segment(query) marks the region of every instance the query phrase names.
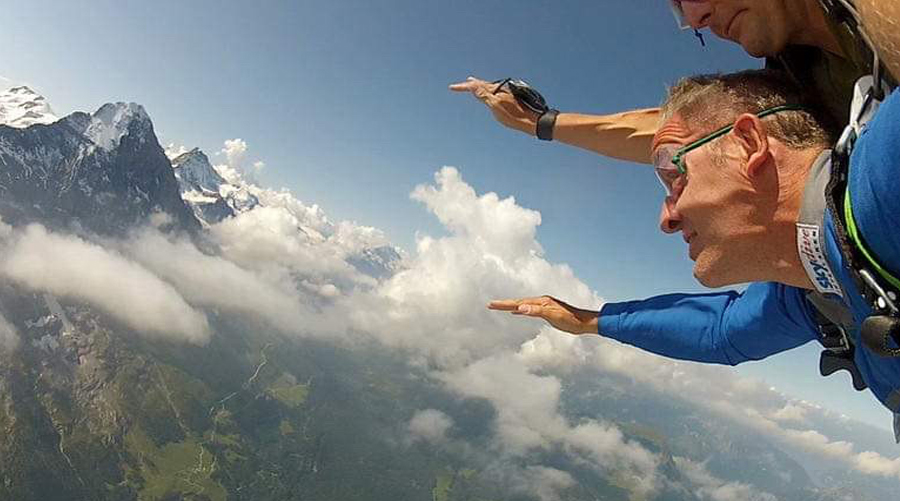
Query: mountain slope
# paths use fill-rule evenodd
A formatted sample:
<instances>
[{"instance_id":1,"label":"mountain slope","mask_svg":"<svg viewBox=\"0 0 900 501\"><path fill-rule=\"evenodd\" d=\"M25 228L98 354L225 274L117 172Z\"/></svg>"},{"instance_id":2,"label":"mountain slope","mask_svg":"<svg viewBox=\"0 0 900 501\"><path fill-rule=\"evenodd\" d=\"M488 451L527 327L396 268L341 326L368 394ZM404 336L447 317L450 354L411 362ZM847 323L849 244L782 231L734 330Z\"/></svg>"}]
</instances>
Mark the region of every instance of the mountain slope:
<instances>
[{"instance_id":1,"label":"mountain slope","mask_svg":"<svg viewBox=\"0 0 900 501\"><path fill-rule=\"evenodd\" d=\"M35 124L49 124L58 120L46 99L26 86L19 86L0 93L0 125L5 125L17 128L25 128Z\"/></svg>"},{"instance_id":2,"label":"mountain slope","mask_svg":"<svg viewBox=\"0 0 900 501\"><path fill-rule=\"evenodd\" d=\"M51 124L36 124L23 129L0 125L0 214L6 221L19 224L32 221L42 221L54 227L79 227L101 234L120 234L142 222L152 213L161 212L168 214L180 228L190 231L199 230L199 225L179 195L176 180L166 156L157 141L152 123L141 106L133 104L117 103L105 105L92 115L75 113Z\"/></svg>"}]
</instances>

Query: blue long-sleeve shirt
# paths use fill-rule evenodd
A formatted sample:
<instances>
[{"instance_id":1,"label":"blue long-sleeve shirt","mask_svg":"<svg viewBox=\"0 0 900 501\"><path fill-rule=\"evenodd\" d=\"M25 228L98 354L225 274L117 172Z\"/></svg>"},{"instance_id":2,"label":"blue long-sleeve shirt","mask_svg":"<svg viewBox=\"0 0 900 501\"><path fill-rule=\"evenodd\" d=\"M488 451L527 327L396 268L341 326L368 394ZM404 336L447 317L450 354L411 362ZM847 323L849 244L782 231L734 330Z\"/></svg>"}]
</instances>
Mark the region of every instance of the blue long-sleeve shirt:
<instances>
[{"instance_id":1,"label":"blue long-sleeve shirt","mask_svg":"<svg viewBox=\"0 0 900 501\"><path fill-rule=\"evenodd\" d=\"M803 290L775 283L753 283L743 293L731 292L704 294L670 294L639 301L608 303L602 308L599 322L602 335L633 345L654 353L677 359L733 365L750 360L759 360L816 339L816 327Z\"/></svg>"},{"instance_id":2,"label":"blue long-sleeve shirt","mask_svg":"<svg viewBox=\"0 0 900 501\"><path fill-rule=\"evenodd\" d=\"M600 334L657 354L679 359L733 365L750 360L758 360L817 339L817 328L813 307L806 299L807 290L775 283L753 283L743 293L679 294L663 295L640 301L606 304L601 310L599 320ZM900 134L900 91L895 91L882 105L876 116L857 141L850 164L849 186L856 223L863 238L882 264L896 276L900 276ZM837 280L846 293L842 301L852 310L855 326L850 333L856 344L855 361L871 392L887 407L896 413L900 410L900 358L882 358L864 347L860 340L859 327L872 310L856 288L838 245L832 215L826 211L824 222L824 253Z\"/></svg>"}]
</instances>

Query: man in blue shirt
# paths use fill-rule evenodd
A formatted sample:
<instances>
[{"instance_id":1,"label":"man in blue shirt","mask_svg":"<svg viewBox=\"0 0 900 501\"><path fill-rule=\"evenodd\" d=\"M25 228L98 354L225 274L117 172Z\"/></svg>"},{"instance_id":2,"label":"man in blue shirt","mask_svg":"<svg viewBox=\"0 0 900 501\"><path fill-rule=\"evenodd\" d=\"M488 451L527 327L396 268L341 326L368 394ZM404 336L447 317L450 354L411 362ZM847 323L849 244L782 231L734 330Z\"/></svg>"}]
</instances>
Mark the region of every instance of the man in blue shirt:
<instances>
[{"instance_id":1,"label":"man in blue shirt","mask_svg":"<svg viewBox=\"0 0 900 501\"><path fill-rule=\"evenodd\" d=\"M859 327L872 310L850 276L835 233L835 215L825 207L825 185L830 176L829 148L834 138L812 112L799 108L802 93L780 74L764 70L725 75L690 77L674 87L662 109L663 122L653 140L653 161L667 190L660 221L662 232L681 233L694 264L694 275L704 286L717 287L751 282L744 292L663 295L639 301L608 303L598 312L576 308L550 297L495 301L488 308L544 319L556 328L575 334L596 333L671 358L732 365L762 358L818 339L817 313L809 299L810 294L847 308L852 315L845 324L856 348L854 360L865 383L881 403L896 413L900 408L900 358L881 357L861 345ZM900 231L895 222L900 210L900 93L890 95L859 138L850 161L849 189L855 223L864 241L891 275L900 275Z\"/></svg>"}]
</instances>

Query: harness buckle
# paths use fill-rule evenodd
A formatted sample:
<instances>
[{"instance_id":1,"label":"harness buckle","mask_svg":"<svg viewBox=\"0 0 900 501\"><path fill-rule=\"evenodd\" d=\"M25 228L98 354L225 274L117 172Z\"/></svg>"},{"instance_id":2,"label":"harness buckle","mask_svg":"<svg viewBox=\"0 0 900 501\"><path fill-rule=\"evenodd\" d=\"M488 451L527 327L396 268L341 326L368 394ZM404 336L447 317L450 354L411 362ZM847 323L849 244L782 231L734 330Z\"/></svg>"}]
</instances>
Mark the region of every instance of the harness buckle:
<instances>
[{"instance_id":1,"label":"harness buckle","mask_svg":"<svg viewBox=\"0 0 900 501\"><path fill-rule=\"evenodd\" d=\"M842 326L832 323L818 325L818 330L820 337L820 342L826 350L838 355L851 351L852 347L845 329Z\"/></svg>"}]
</instances>

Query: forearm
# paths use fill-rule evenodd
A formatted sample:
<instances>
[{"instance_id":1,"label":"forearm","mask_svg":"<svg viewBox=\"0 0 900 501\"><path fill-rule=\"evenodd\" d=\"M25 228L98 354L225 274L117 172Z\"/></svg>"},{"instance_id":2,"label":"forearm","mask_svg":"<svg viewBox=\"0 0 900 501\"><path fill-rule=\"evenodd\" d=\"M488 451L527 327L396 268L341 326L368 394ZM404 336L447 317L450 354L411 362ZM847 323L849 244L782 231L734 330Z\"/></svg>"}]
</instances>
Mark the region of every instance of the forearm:
<instances>
[{"instance_id":1,"label":"forearm","mask_svg":"<svg viewBox=\"0 0 900 501\"><path fill-rule=\"evenodd\" d=\"M733 365L750 360L757 360L800 345L815 338L815 329L809 317L804 292L797 289L770 283L755 283L743 293L728 292L707 294L670 294L642 300L604 305L599 317L599 334L669 358Z\"/></svg>"},{"instance_id":2,"label":"forearm","mask_svg":"<svg viewBox=\"0 0 900 501\"><path fill-rule=\"evenodd\" d=\"M875 45L879 55L895 79L900 79L900 3L896 0L856 0L856 4L861 14L863 26Z\"/></svg>"},{"instance_id":3,"label":"forearm","mask_svg":"<svg viewBox=\"0 0 900 501\"><path fill-rule=\"evenodd\" d=\"M656 107L607 115L588 115L573 113L562 113L558 116L554 130L554 139L563 143L591 151L605 156L643 164L649 164L651 143L658 126L659 111Z\"/></svg>"},{"instance_id":4,"label":"forearm","mask_svg":"<svg viewBox=\"0 0 900 501\"><path fill-rule=\"evenodd\" d=\"M634 346L649 352L675 359L733 365L745 361L748 357L729 351L726 336L721 327L721 318L731 302L738 296L734 293L707 295L672 294L654 297L645 300L608 304L604 305L599 316L598 329L600 335Z\"/></svg>"}]
</instances>

